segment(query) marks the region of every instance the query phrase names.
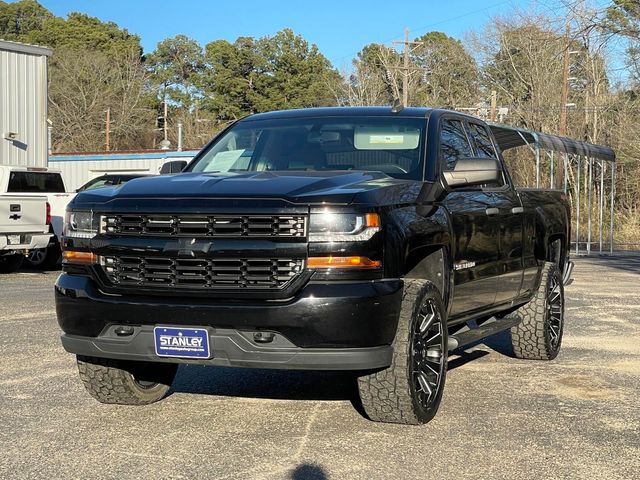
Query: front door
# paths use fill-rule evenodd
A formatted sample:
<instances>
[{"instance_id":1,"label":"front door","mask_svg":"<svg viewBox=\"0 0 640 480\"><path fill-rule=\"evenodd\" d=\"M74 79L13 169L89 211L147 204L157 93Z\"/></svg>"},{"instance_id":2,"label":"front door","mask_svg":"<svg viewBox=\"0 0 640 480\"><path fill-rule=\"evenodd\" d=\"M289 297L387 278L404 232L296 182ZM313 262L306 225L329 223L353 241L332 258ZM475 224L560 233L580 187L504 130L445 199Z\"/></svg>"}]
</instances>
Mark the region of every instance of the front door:
<instances>
[{"instance_id":1,"label":"front door","mask_svg":"<svg viewBox=\"0 0 640 480\"><path fill-rule=\"evenodd\" d=\"M498 281L495 303L503 303L515 299L518 295L522 284L523 266L522 262L523 250L523 210L521 201L516 192L512 187L505 169L497 185L487 186L486 191L492 191L494 212L499 225L499 231L497 237L499 245L496 274ZM471 137L476 156L480 158L489 158L496 159L502 166L502 161L489 130L485 125L470 120L467 122L468 132Z\"/></svg>"},{"instance_id":2,"label":"front door","mask_svg":"<svg viewBox=\"0 0 640 480\"><path fill-rule=\"evenodd\" d=\"M500 224L493 194L478 187L470 187L450 192L443 203L450 217L453 235L452 241L453 275L454 283L450 316L456 317L494 305L497 287L497 264L499 256L499 248L498 241ZM463 120L454 117L443 119L440 128L440 171L452 171L459 158L469 158L474 156L472 144Z\"/></svg>"}]
</instances>

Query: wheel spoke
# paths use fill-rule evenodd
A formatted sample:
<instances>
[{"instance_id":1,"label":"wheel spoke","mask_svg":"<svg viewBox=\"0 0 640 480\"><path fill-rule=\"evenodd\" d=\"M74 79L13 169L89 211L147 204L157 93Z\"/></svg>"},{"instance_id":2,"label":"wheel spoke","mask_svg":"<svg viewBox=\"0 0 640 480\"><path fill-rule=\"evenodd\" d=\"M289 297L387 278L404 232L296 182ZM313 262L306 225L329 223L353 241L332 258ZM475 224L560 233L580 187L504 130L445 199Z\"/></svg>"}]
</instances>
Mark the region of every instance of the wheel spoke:
<instances>
[{"instance_id":1,"label":"wheel spoke","mask_svg":"<svg viewBox=\"0 0 640 480\"><path fill-rule=\"evenodd\" d=\"M432 394L432 390L429 384L429 383L428 379L425 373L421 371L419 371L416 376L417 378L418 383L422 391L430 396Z\"/></svg>"},{"instance_id":2,"label":"wheel spoke","mask_svg":"<svg viewBox=\"0 0 640 480\"><path fill-rule=\"evenodd\" d=\"M441 320L438 309L431 300L427 300L420 308L414 329L413 344L413 364L414 386L420 402L424 408L429 408L438 391L443 365L443 336Z\"/></svg>"}]
</instances>

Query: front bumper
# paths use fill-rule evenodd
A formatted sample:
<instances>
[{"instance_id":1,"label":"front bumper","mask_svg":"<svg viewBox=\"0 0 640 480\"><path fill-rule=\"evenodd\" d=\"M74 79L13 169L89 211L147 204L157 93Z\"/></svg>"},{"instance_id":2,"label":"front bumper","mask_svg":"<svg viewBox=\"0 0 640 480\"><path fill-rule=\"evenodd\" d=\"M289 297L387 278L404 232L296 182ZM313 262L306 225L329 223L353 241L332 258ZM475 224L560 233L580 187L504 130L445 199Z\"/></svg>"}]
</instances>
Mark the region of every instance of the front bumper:
<instances>
[{"instance_id":1,"label":"front bumper","mask_svg":"<svg viewBox=\"0 0 640 480\"><path fill-rule=\"evenodd\" d=\"M9 244L7 235L0 235L0 251L5 250L30 250L47 248L52 234L48 233L29 233L27 234L20 234L21 240L20 244Z\"/></svg>"},{"instance_id":2,"label":"front bumper","mask_svg":"<svg viewBox=\"0 0 640 480\"><path fill-rule=\"evenodd\" d=\"M395 335L401 301L403 282L397 279L354 282L308 283L294 298L283 301L265 301L249 304L235 300L218 301L195 299L112 295L101 292L90 278L78 275L62 274L57 281L55 290L58 321L63 331L62 342L66 350L76 354L119 359L207 364L212 365L269 368L356 370L386 367L390 364L392 352L391 344ZM209 331L212 358L205 360L159 358L154 353L153 327L157 325L204 327ZM256 342L253 335L259 332L273 333L273 341L267 344ZM121 326L133 327L130 335L119 337L114 331Z\"/></svg>"}]
</instances>

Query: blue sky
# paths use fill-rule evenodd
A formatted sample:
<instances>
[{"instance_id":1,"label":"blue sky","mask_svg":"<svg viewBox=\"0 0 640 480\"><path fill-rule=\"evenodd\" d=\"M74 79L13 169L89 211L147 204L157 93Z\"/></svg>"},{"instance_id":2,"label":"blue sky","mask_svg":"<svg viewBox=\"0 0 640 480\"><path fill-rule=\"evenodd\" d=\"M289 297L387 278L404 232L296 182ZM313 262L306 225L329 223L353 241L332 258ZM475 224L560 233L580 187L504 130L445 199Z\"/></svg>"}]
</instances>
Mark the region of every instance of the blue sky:
<instances>
[{"instance_id":1,"label":"blue sky","mask_svg":"<svg viewBox=\"0 0 640 480\"><path fill-rule=\"evenodd\" d=\"M104 0L90 1L68 0L39 0L43 5L57 15L64 16L73 11L80 11L107 21L113 21L141 37L145 52L152 51L159 40L179 34L185 34L204 44L215 39L235 40L239 36L259 36L270 35L285 27L291 28L312 43L316 43L321 51L338 68L348 64L353 56L366 44L374 42L388 43L392 40L402 38L404 27L410 27L412 38L430 30L438 30L460 39L466 31L482 26L493 15L506 13L516 8L526 8L534 2L545 9L556 2L552 0L533 2L529 0L406 0L399 2L380 0L357 1L353 0L316 0L312 1L270 0L183 0L179 2L164 0Z\"/></svg>"}]
</instances>

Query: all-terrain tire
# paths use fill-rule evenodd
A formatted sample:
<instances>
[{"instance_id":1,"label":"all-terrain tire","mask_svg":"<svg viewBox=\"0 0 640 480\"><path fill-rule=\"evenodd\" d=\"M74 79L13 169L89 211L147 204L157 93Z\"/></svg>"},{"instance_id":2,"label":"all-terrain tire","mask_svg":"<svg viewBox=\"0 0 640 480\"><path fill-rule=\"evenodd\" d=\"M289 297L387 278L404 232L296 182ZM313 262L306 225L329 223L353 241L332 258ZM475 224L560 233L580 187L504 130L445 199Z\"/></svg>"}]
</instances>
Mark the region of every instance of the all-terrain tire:
<instances>
[{"instance_id":1,"label":"all-terrain tire","mask_svg":"<svg viewBox=\"0 0 640 480\"><path fill-rule=\"evenodd\" d=\"M512 345L514 354L517 358L539 360L551 360L556 357L560 349L564 324L564 291L561 272L555 262L544 262L541 278L536 294L529 302L510 314L509 316L517 316L521 320L519 324L511 328Z\"/></svg>"},{"instance_id":2,"label":"all-terrain tire","mask_svg":"<svg viewBox=\"0 0 640 480\"><path fill-rule=\"evenodd\" d=\"M77 355L77 363L80 377L87 391L97 400L102 403L126 405L146 405L161 400L167 393L175 376L178 365L172 364L149 362L135 362L82 356Z\"/></svg>"},{"instance_id":3,"label":"all-terrain tire","mask_svg":"<svg viewBox=\"0 0 640 480\"><path fill-rule=\"evenodd\" d=\"M392 363L388 368L358 377L358 386L361 402L367 416L374 421L415 425L427 423L434 417L440 404L446 376L447 360L447 341L446 312L440 294L434 284L428 281L415 279L407 279L404 286L403 297L396 334L393 343L393 354ZM435 392L426 407L421 401L420 392L416 386L415 375L418 369L414 363L414 356L418 357L418 350L415 345L414 333L421 320L426 305L437 314L436 320L441 336L438 341L441 356L437 380L433 386Z\"/></svg>"},{"instance_id":4,"label":"all-terrain tire","mask_svg":"<svg viewBox=\"0 0 640 480\"><path fill-rule=\"evenodd\" d=\"M9 255L0 256L0 273L12 273L20 269L24 261L24 255L20 254L13 254Z\"/></svg>"}]
</instances>

